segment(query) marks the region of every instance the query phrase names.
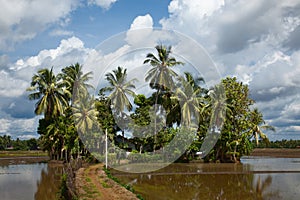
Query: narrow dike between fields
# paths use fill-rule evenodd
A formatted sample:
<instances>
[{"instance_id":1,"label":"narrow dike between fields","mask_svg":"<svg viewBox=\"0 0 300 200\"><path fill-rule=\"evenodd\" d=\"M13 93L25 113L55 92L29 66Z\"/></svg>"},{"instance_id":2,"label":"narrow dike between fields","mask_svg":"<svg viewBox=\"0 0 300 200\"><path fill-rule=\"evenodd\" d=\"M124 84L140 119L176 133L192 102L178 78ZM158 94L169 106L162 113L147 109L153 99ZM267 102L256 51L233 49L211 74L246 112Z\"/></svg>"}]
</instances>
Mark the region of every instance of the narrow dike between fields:
<instances>
[{"instance_id":1,"label":"narrow dike between fields","mask_svg":"<svg viewBox=\"0 0 300 200\"><path fill-rule=\"evenodd\" d=\"M93 199L100 200L136 200L138 199L135 194L131 192L122 186L111 179L107 177L106 173L103 170L103 164L94 164L96 165L91 165L85 168L81 168L76 172L75 181L75 188L77 195L77 199L95 200Z\"/></svg>"}]
</instances>

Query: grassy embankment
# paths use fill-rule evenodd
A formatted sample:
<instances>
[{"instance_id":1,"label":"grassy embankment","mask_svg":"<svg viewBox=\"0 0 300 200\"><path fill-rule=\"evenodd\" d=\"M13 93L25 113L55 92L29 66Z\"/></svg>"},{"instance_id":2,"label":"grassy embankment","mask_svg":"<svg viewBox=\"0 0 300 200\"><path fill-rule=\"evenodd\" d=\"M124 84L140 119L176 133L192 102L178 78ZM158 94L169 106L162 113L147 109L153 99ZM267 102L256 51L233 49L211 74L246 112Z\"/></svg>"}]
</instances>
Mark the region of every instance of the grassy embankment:
<instances>
[{"instance_id":1,"label":"grassy embankment","mask_svg":"<svg viewBox=\"0 0 300 200\"><path fill-rule=\"evenodd\" d=\"M4 158L11 157L9 158L20 157L44 157L48 156L47 152L39 151L16 151L11 150L7 151L0 151L0 158Z\"/></svg>"}]
</instances>

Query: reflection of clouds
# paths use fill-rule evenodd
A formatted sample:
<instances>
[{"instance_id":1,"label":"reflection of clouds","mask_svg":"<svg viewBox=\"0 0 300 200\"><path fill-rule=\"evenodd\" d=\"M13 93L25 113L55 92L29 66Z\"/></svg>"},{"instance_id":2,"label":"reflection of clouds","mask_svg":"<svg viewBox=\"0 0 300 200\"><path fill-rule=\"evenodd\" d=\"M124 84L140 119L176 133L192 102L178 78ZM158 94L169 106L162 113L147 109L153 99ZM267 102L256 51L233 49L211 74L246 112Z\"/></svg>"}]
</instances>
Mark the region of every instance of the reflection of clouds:
<instances>
[{"instance_id":1,"label":"reflection of clouds","mask_svg":"<svg viewBox=\"0 0 300 200\"><path fill-rule=\"evenodd\" d=\"M0 188L1 200L24 199L34 199L34 195L37 189L37 180L40 180L41 176L41 170L47 170L47 164L29 164L27 165L10 165L6 167L0 167Z\"/></svg>"},{"instance_id":2,"label":"reflection of clouds","mask_svg":"<svg viewBox=\"0 0 300 200\"><path fill-rule=\"evenodd\" d=\"M299 183L300 175L299 173L295 174L291 174L291 173L287 174L281 173L277 173L275 174L255 174L255 179L258 180L258 177L261 177L262 181L266 179L267 179L268 175L272 177L272 182L268 187L267 186L263 192L263 194L267 195L271 195L273 194L275 196L271 196L271 199L288 199L290 200L295 199L295 200L299 198L300 192L300 185Z\"/></svg>"}]
</instances>

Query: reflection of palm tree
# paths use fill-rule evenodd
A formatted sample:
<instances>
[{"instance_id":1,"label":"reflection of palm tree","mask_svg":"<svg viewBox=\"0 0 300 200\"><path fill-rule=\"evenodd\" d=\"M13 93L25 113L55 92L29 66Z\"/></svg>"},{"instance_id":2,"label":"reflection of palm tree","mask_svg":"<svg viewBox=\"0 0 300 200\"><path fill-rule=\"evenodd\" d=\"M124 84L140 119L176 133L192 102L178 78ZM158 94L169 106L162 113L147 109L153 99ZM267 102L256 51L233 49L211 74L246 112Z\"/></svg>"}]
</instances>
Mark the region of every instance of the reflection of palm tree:
<instances>
[{"instance_id":1,"label":"reflection of palm tree","mask_svg":"<svg viewBox=\"0 0 300 200\"><path fill-rule=\"evenodd\" d=\"M251 131L253 131L253 135L256 141L256 145L260 144L259 143L259 138L261 138L265 143L269 143L269 141L267 137L262 131L262 129L267 130L275 131L275 128L273 126L267 125L263 125L261 124L265 123L263 119L262 115L258 110L256 107L251 113L251 121L252 127L253 127Z\"/></svg>"},{"instance_id":2,"label":"reflection of palm tree","mask_svg":"<svg viewBox=\"0 0 300 200\"><path fill-rule=\"evenodd\" d=\"M124 112L125 108L129 111L133 110L132 109L132 105L129 100L128 96L134 97L135 95L133 89L135 89L135 85L133 84L136 79L133 79L129 81L127 81L127 69L123 70L120 66L115 70L113 70L113 73L107 73L106 75L106 79L109 83L111 85L103 89L103 91L109 91L111 92L109 96L108 97L110 100L112 105L116 112L117 118L121 118L121 120L124 120L126 116ZM120 127L122 130L123 142L124 140L124 128L126 127ZM118 123L118 127L122 124Z\"/></svg>"},{"instance_id":3,"label":"reflection of palm tree","mask_svg":"<svg viewBox=\"0 0 300 200\"><path fill-rule=\"evenodd\" d=\"M157 91L155 101L155 113L157 112L157 108L158 98L162 90L163 91L173 90L174 86L173 78L177 76L177 73L170 68L173 67L177 65L183 65L183 63L178 61L173 57L170 57L171 51L171 46L166 47L162 45L158 45L155 47L157 51L158 57L151 53L148 53L145 60L144 59L144 64L150 63L148 64L150 64L152 68L148 71L147 71L145 79L146 81L150 81L150 87L156 89L157 89ZM156 117L155 120L155 127L154 134L158 133L157 132L156 125Z\"/></svg>"},{"instance_id":4,"label":"reflection of palm tree","mask_svg":"<svg viewBox=\"0 0 300 200\"><path fill-rule=\"evenodd\" d=\"M40 178L37 182L37 189L34 195L34 199L37 200L53 199L57 199L57 194L59 193L60 185L61 184L57 184L60 182L61 176L63 173L63 167L58 165L53 166L49 164L47 164L47 169L44 169L41 171Z\"/></svg>"},{"instance_id":5,"label":"reflection of palm tree","mask_svg":"<svg viewBox=\"0 0 300 200\"><path fill-rule=\"evenodd\" d=\"M256 185L256 198L260 200L267 199L264 197L268 196L271 197L275 194L270 193L272 194L265 194L264 196L264 193L269 186L270 186L272 182L272 178L273 177L269 176L264 180L261 180L261 178L259 175L258 178Z\"/></svg>"},{"instance_id":6,"label":"reflection of palm tree","mask_svg":"<svg viewBox=\"0 0 300 200\"><path fill-rule=\"evenodd\" d=\"M185 78L181 77L179 78L180 82L180 84L177 88L175 92L175 97L172 97L179 101L181 105L182 125L186 126L190 126L191 124L192 118L193 116L196 120L196 124L197 126L199 121L200 105L202 100L201 93L202 89L201 88L197 83L198 80L204 80L202 79L194 79L191 74L186 72L185 74Z\"/></svg>"},{"instance_id":7,"label":"reflection of palm tree","mask_svg":"<svg viewBox=\"0 0 300 200\"><path fill-rule=\"evenodd\" d=\"M67 91L63 89L64 85L56 79L58 78L53 74L53 69L49 70L47 69L41 69L32 78L31 87L28 88L27 91L35 91L29 95L29 100L39 100L36 104L35 113L38 115L44 113L45 119L48 120L53 117L59 116L64 111L63 109L68 103L66 99L66 95Z\"/></svg>"}]
</instances>

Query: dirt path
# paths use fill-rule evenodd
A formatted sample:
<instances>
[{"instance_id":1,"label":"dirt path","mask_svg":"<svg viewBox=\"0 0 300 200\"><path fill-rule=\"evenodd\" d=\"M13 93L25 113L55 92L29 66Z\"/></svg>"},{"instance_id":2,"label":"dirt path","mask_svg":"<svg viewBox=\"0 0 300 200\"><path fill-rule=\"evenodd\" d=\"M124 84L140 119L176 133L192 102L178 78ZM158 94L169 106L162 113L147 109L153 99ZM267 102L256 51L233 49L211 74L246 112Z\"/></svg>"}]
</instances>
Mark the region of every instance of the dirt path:
<instances>
[{"instance_id":1,"label":"dirt path","mask_svg":"<svg viewBox=\"0 0 300 200\"><path fill-rule=\"evenodd\" d=\"M138 199L135 194L132 193L112 180L108 178L103 170L103 164L96 164L98 165L93 165L86 168L82 168L77 171L76 175L76 179L75 183L78 194L78 198L81 200L134 200Z\"/></svg>"}]
</instances>

